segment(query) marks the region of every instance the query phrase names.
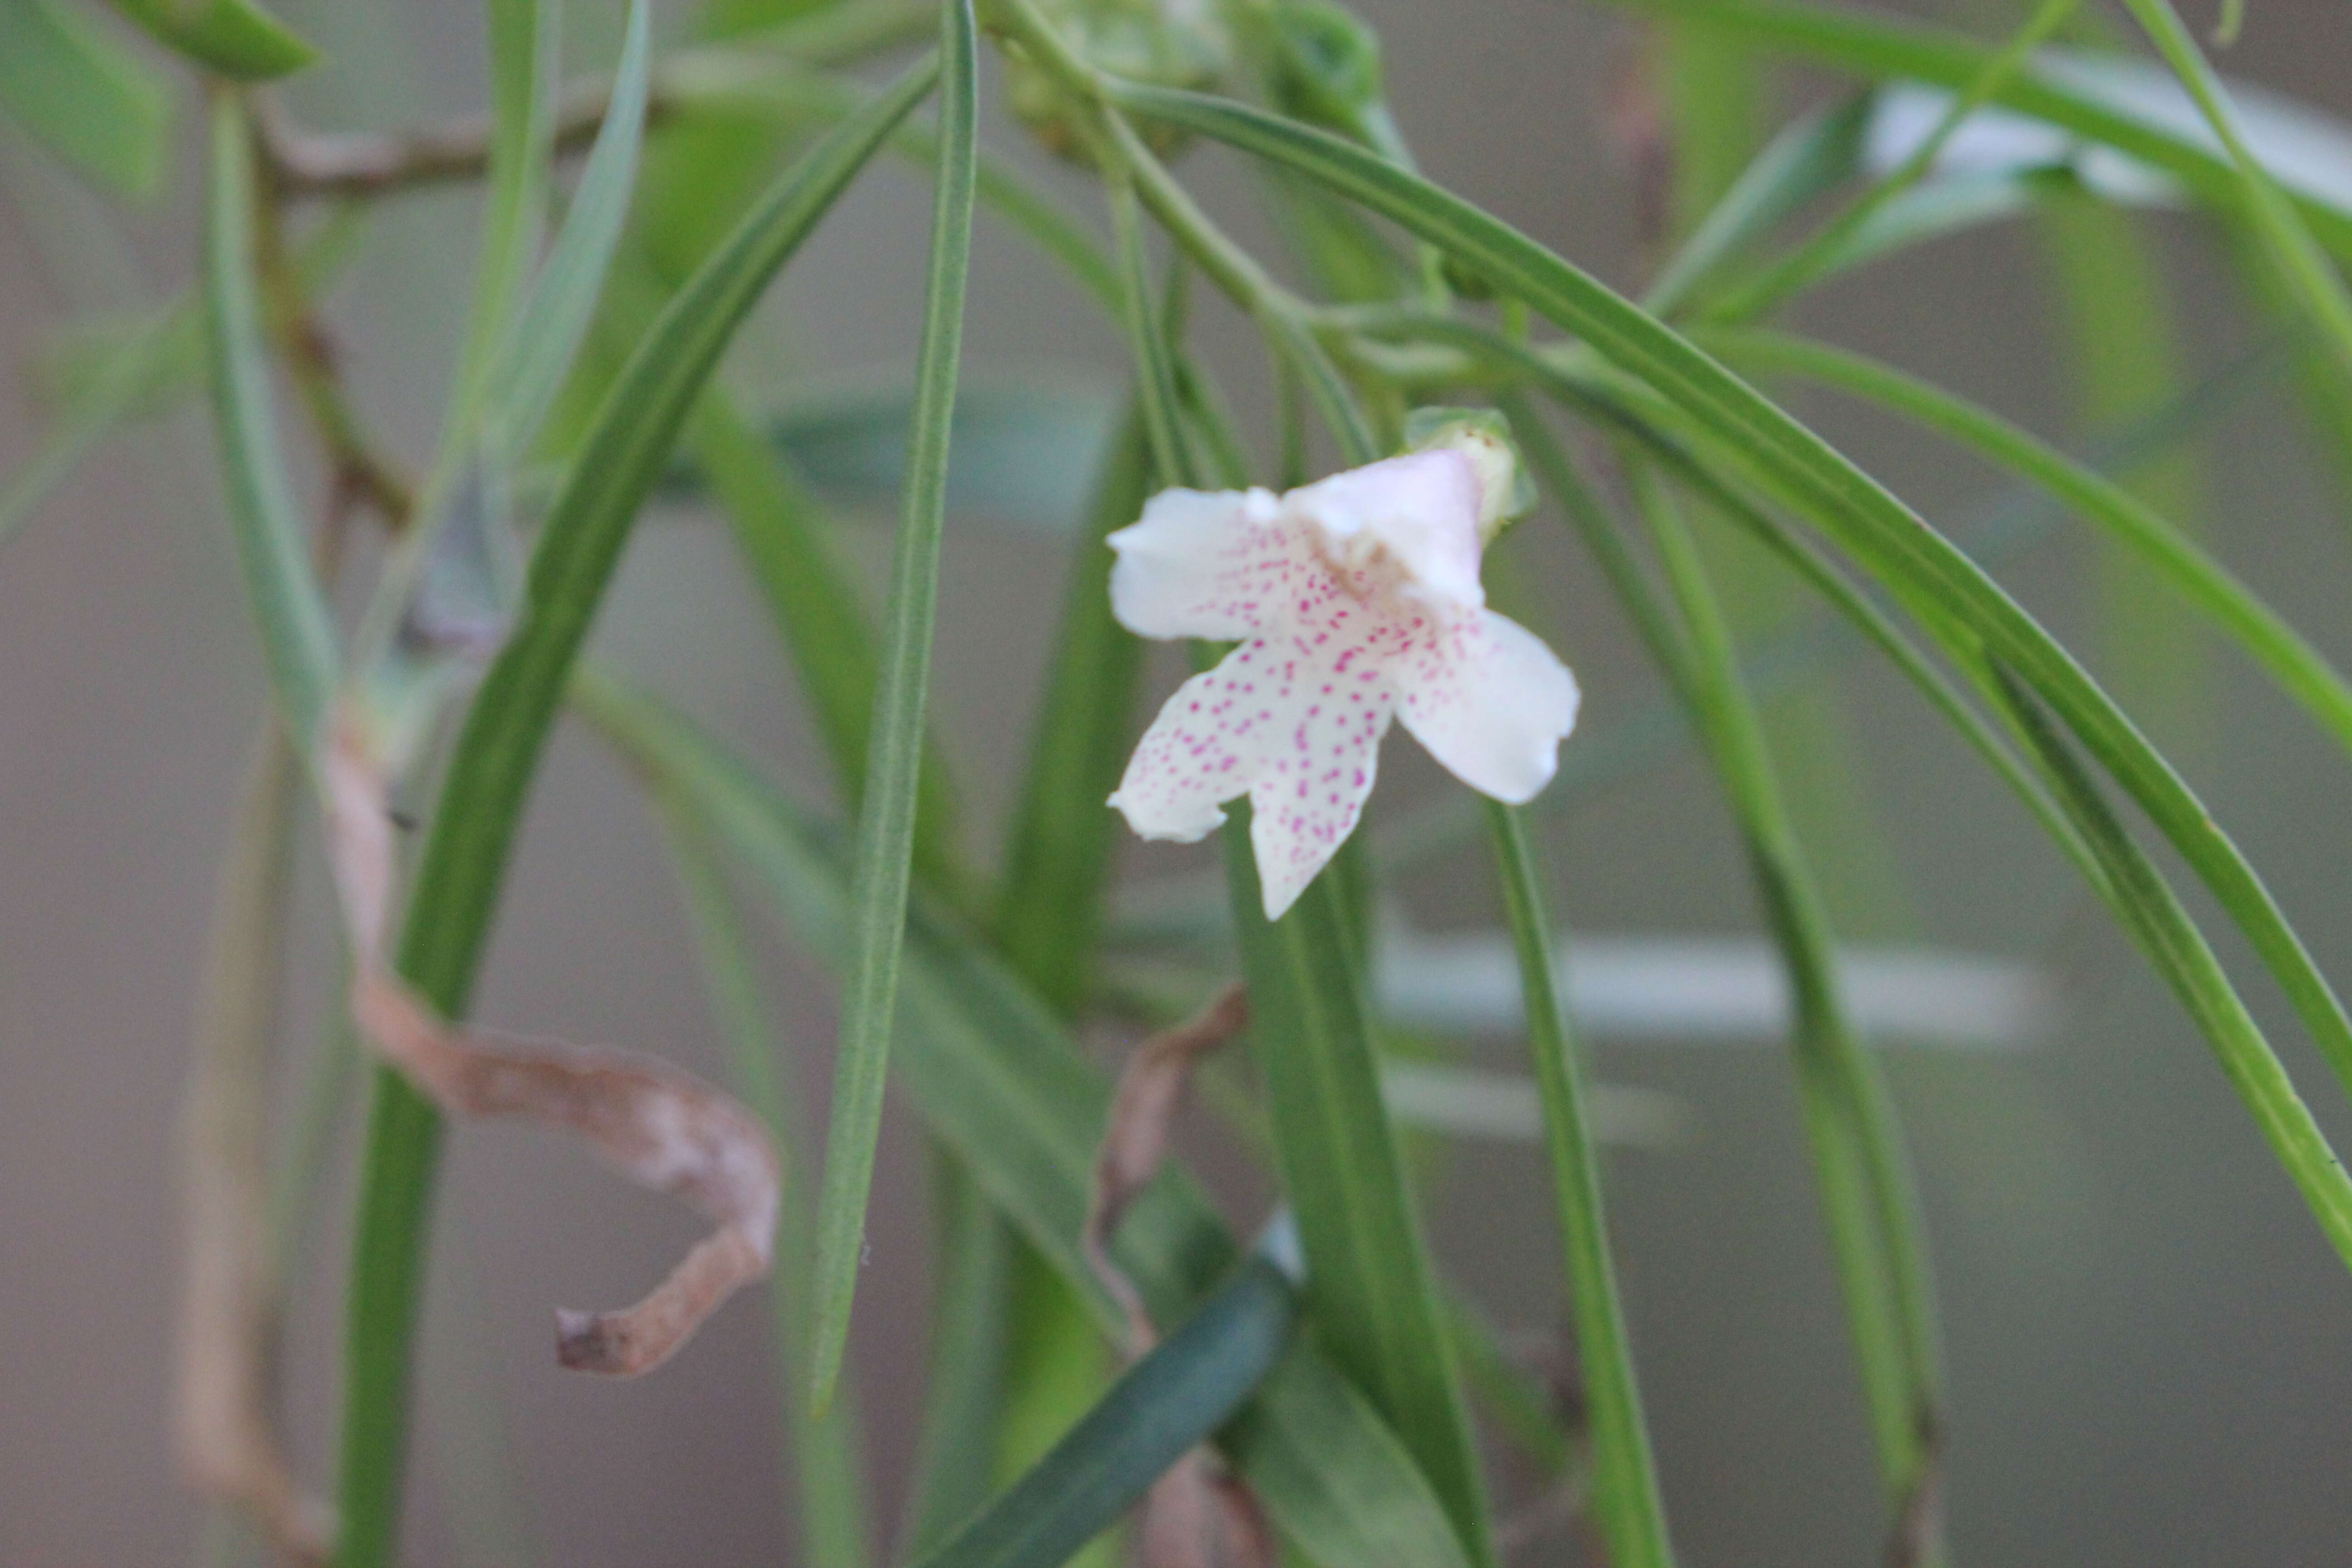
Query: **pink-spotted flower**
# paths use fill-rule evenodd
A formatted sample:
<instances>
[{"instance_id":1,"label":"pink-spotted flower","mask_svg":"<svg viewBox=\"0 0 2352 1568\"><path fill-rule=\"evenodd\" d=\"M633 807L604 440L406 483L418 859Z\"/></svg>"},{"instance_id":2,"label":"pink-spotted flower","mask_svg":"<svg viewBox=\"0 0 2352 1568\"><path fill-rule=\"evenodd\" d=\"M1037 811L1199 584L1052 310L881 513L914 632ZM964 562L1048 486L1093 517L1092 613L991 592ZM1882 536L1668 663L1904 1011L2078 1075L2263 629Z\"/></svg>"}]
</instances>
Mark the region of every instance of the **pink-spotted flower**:
<instances>
[{"instance_id":1,"label":"pink-spotted flower","mask_svg":"<svg viewBox=\"0 0 2352 1568\"><path fill-rule=\"evenodd\" d=\"M1140 636L1238 640L1219 666L1183 683L1142 738L1111 801L1141 837L1194 842L1224 820L1222 803L1246 794L1253 808L1252 838L1267 919L1279 919L1352 831L1374 781L1379 743L1396 717L1450 773L1494 798L1522 804L1545 787L1578 709L1572 675L1535 635L1486 607L1479 570L1484 545L1517 510L1515 455L1488 425L1459 420L1432 445L1286 492L1167 490L1150 500L1139 522L1108 537L1118 557L1109 584L1116 617Z\"/></svg>"}]
</instances>

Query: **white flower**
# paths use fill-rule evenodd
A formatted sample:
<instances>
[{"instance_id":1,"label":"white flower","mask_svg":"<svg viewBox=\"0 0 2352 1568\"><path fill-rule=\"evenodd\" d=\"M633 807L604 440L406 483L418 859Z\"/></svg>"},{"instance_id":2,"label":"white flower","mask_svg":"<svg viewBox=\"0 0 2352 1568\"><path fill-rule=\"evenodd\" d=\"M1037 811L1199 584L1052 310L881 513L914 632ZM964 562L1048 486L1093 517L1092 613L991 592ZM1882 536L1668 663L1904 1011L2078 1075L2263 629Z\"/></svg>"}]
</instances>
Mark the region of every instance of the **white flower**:
<instances>
[{"instance_id":1,"label":"white flower","mask_svg":"<svg viewBox=\"0 0 2352 1568\"><path fill-rule=\"evenodd\" d=\"M1223 802L1247 794L1254 810L1252 837L1267 918L1279 919L1353 829L1373 783L1380 742L1395 716L1452 773L1487 795L1516 804L1531 799L1553 776L1558 744L1573 725L1579 695L1570 670L1528 630L1486 609L1479 578L1483 525L1499 521L1504 477L1476 447L1448 446L1374 463L1286 493L1169 489L1150 500L1139 521L1108 538L1118 557L1109 585L1118 619L1144 637L1232 639L1242 643L1215 668L1183 683L1142 738L1110 803L1143 837L1195 841L1223 821Z\"/></svg>"}]
</instances>

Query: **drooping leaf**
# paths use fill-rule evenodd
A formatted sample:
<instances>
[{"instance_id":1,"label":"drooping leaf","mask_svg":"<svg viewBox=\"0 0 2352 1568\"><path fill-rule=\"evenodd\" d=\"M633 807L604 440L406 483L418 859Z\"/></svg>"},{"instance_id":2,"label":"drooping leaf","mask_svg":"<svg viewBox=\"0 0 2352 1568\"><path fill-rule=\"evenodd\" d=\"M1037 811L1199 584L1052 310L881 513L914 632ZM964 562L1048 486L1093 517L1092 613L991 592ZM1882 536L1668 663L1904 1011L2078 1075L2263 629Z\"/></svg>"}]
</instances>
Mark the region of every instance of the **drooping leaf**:
<instances>
[{"instance_id":1,"label":"drooping leaf","mask_svg":"<svg viewBox=\"0 0 2352 1568\"><path fill-rule=\"evenodd\" d=\"M856 966L845 990L814 1258L816 1314L812 1361L814 1407L824 1410L846 1346L851 1307L865 1246L865 1219L879 1131L910 880L950 436L971 250L977 135L977 28L970 0L941 0L941 142L935 178L932 237L909 467L897 540L860 810L853 921Z\"/></svg>"},{"instance_id":2,"label":"drooping leaf","mask_svg":"<svg viewBox=\"0 0 2352 1568\"><path fill-rule=\"evenodd\" d=\"M2032 686L2153 818L2246 934L2339 1076L2352 1084L2352 1020L2253 868L2179 774L2059 644L1977 564L1843 455L1681 337L1535 242L1462 200L1336 140L1221 100L1124 85L1116 90L1131 106L1303 169L1469 261L1622 370L1643 381L1740 471L1788 503L1882 583L1914 605L1946 606L1942 630L1977 639Z\"/></svg>"}]
</instances>

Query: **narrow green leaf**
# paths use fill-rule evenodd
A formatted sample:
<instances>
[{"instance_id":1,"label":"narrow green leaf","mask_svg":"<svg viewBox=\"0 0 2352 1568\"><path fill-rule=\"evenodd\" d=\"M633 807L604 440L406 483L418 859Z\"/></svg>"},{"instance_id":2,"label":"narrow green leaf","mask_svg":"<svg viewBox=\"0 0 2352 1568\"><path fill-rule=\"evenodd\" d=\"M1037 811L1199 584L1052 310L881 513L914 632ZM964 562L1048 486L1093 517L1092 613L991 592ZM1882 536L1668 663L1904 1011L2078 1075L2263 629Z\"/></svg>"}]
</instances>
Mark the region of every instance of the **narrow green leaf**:
<instances>
[{"instance_id":1,"label":"narrow green leaf","mask_svg":"<svg viewBox=\"0 0 2352 1568\"><path fill-rule=\"evenodd\" d=\"M1665 189L1644 192L1644 199L1659 207L1651 219L1659 230L1676 235L1691 231L1719 202L1764 142L1770 85L1756 55L1705 32L1667 24L1655 33L1657 84L1673 152L1662 173Z\"/></svg>"},{"instance_id":2,"label":"narrow green leaf","mask_svg":"<svg viewBox=\"0 0 2352 1568\"><path fill-rule=\"evenodd\" d=\"M1100 540L1138 518L1150 490L1147 445L1139 414L1129 412L1098 475L1090 521L1073 552L1059 634L1034 736L1027 773L1009 838L1008 860L996 921L997 942L1007 962L1066 1017L1088 990L1116 835L1108 797L1116 787L1130 737L1143 648L1112 616L1108 589L1111 553Z\"/></svg>"},{"instance_id":3,"label":"narrow green leaf","mask_svg":"<svg viewBox=\"0 0 2352 1568\"><path fill-rule=\"evenodd\" d=\"M2015 678L1986 665L1980 647L1934 598L1906 595L1906 605L2008 714L2012 724L2042 751L2042 779L2028 773L1891 623L1837 574L1811 547L1761 510L1743 502L1697 465L1690 465L1683 476L1708 486L1724 511L1779 551L1910 676L2016 790L2165 979L2182 998L2339 1254L2352 1265L2352 1247L2346 1247L2346 1194L2341 1166L2294 1096L2281 1064L2183 912L2153 906L2174 903L2158 875L2150 890L2144 879L2156 875L2126 838L2120 852L2140 868L2127 869L2112 842L2094 847L2093 840L2116 830L2084 815L2082 784L2059 776L2063 770L2033 732L2042 721L2015 696Z\"/></svg>"},{"instance_id":4,"label":"narrow green leaf","mask_svg":"<svg viewBox=\"0 0 2352 1568\"><path fill-rule=\"evenodd\" d=\"M1488 814L1497 869L1517 953L1529 1050L1535 1063L1579 1349L1579 1363L1590 1405L1596 1480L1596 1510L1610 1545L1610 1561L1621 1568L1664 1568L1674 1561L1615 1276L1580 1058L1555 980L1555 945L1529 840L1515 807L1490 801Z\"/></svg>"},{"instance_id":5,"label":"narrow green leaf","mask_svg":"<svg viewBox=\"0 0 2352 1568\"><path fill-rule=\"evenodd\" d=\"M520 458L537 431L590 325L630 204L644 131L650 68L649 0L632 0L606 111L558 234L520 309L510 320L505 348L496 356L487 394L486 416L497 431L495 439L510 459Z\"/></svg>"},{"instance_id":6,"label":"narrow green leaf","mask_svg":"<svg viewBox=\"0 0 2352 1568\"><path fill-rule=\"evenodd\" d=\"M1223 831L1227 887L1252 1008L1251 1037L1264 1082L1283 1184L1293 1206L1307 1263L1307 1304L1320 1343L1397 1430L1442 1498L1473 1563L1492 1563L1484 1486L1471 1442L1451 1348L1438 1319L1430 1266L1378 1077L1378 1057L1355 931L1333 876L1317 878L1278 922L1265 920L1244 806L1235 806Z\"/></svg>"},{"instance_id":7,"label":"narrow green leaf","mask_svg":"<svg viewBox=\"0 0 2352 1568\"><path fill-rule=\"evenodd\" d=\"M815 1268L816 1314L812 1373L814 1407L825 1408L845 1352L857 1273L865 1248L865 1222L895 1020L924 730L948 459L971 237L976 138L977 45L971 0L941 0L940 154L936 174L931 249L908 477L899 523L860 814L853 921L855 969L845 986L819 1213Z\"/></svg>"},{"instance_id":8,"label":"narrow green leaf","mask_svg":"<svg viewBox=\"0 0 2352 1568\"><path fill-rule=\"evenodd\" d=\"M1079 1240L1089 1205L1093 1160L1109 1113L1112 1088L1039 1001L998 963L918 905L910 927L904 1000L908 1026L894 1058L903 1083L933 1131L956 1153L991 1200L1085 1302L1106 1336L1123 1332L1123 1320L1092 1273ZM1437 1497L1396 1437L1353 1384L1310 1346L1297 1342L1221 1441L1289 1539L1323 1568L1464 1568L1466 1560ZM606 686L580 689L583 710L659 789L674 790L770 895L803 942L837 973L848 966L846 852L839 839L674 715ZM1110 1245L1120 1268L1136 1282L1157 1321L1172 1322L1192 1310L1236 1261L1236 1248L1206 1197L1180 1168L1169 1167L1139 1198Z\"/></svg>"},{"instance_id":9,"label":"narrow green leaf","mask_svg":"<svg viewBox=\"0 0 2352 1568\"><path fill-rule=\"evenodd\" d=\"M1297 1295L1276 1266L1261 1259L1247 1263L1185 1323L1119 1378L1108 1393L1033 1469L940 1550L921 1559L921 1568L1055 1568L1116 1520L1188 1450L1218 1429L1276 1364L1297 1313Z\"/></svg>"},{"instance_id":10,"label":"narrow green leaf","mask_svg":"<svg viewBox=\"0 0 2352 1568\"><path fill-rule=\"evenodd\" d=\"M152 194L161 174L173 105L168 90L148 68L65 0L0 0L0 108L48 150L84 174L128 196L142 197Z\"/></svg>"},{"instance_id":11,"label":"narrow green leaf","mask_svg":"<svg viewBox=\"0 0 2352 1568\"><path fill-rule=\"evenodd\" d=\"M1122 313L1137 378L1136 403L1154 468L1164 484L1189 485L1197 482L1197 470L1188 451L1170 345L1160 321L1144 247L1140 210L1131 180L1113 179L1108 185L1122 286Z\"/></svg>"},{"instance_id":12,"label":"narrow green leaf","mask_svg":"<svg viewBox=\"0 0 2352 1568\"><path fill-rule=\"evenodd\" d=\"M1897 1510L1907 1510L1917 1489L1932 1486L1933 1436L1942 1426L1939 1356L1931 1286L1908 1166L1876 1067L1854 1034L1841 996L1827 913L1788 818L1756 713L1739 678L1734 651L1698 552L1653 471L1641 468L1633 485L1682 618L1693 710L1748 847L1760 900L1787 966L1797 1020L1792 1043L1817 1182L1870 1407L1884 1483Z\"/></svg>"},{"instance_id":13,"label":"narrow green leaf","mask_svg":"<svg viewBox=\"0 0 2352 1568\"><path fill-rule=\"evenodd\" d=\"M1947 605L1953 619L2032 686L2158 824L2246 934L2342 1079L2352 1085L2352 1020L2254 869L2175 770L2058 643L1979 567L1853 463L1689 342L1572 266L1473 205L1339 141L1222 100L1123 85L1117 91L1138 109L1302 169L1462 258L1607 359L1648 384L1742 470L1783 498L1878 579L1914 600Z\"/></svg>"},{"instance_id":14,"label":"narrow green leaf","mask_svg":"<svg viewBox=\"0 0 2352 1568\"><path fill-rule=\"evenodd\" d=\"M242 102L233 91L219 90L210 104L204 246L211 391L229 515L246 589L280 713L296 752L306 759L316 758L338 678L339 658L332 618L312 568L278 439L255 268L256 180L251 132Z\"/></svg>"},{"instance_id":15,"label":"narrow green leaf","mask_svg":"<svg viewBox=\"0 0 2352 1568\"><path fill-rule=\"evenodd\" d=\"M640 506L660 475L675 436L731 335L772 278L932 82L936 63L926 58L821 141L780 178L663 312L612 388L542 528L520 620L467 713L424 852L399 955L399 970L445 1017L464 1014L520 816L558 700ZM340 1568L388 1568L398 1518L412 1342L439 1124L429 1104L395 1075L380 1071L363 1174L350 1294L341 1466Z\"/></svg>"},{"instance_id":16,"label":"narrow green leaf","mask_svg":"<svg viewBox=\"0 0 2352 1568\"><path fill-rule=\"evenodd\" d=\"M2239 996L2215 954L2161 874L2129 836L2065 743L2011 676L1995 667L1987 683L2003 698L2011 723L2039 754L2045 773L2106 874L2110 907L2203 1031L2221 1066L2340 1257L2352 1260L2352 1181Z\"/></svg>"},{"instance_id":17,"label":"narrow green leaf","mask_svg":"<svg viewBox=\"0 0 2352 1568\"><path fill-rule=\"evenodd\" d=\"M697 464L729 517L738 548L772 615L845 798L853 807L862 800L878 671L875 636L856 584L833 544L825 518L721 387L706 391L686 437ZM951 778L935 736L927 736L916 804L914 864L919 876L940 896L961 900L971 894L958 851L957 806Z\"/></svg>"},{"instance_id":18,"label":"narrow green leaf","mask_svg":"<svg viewBox=\"0 0 2352 1568\"><path fill-rule=\"evenodd\" d=\"M1648 470L1637 470L1637 495L1650 515L1684 612L1683 625L1672 619L1641 564L1541 422L1518 400L1504 404L1530 465L1569 515L1707 744L1748 849L1759 895L1787 969L1798 1022L1791 1042L1819 1189L1871 1414L1883 1479L1899 1507L1915 1493L1927 1461L1922 1426L1937 1420L1938 1374L1934 1313L1907 1173L1874 1066L1859 1049L1840 996L1826 918L1780 798L1779 785L1698 559ZM1928 671L1930 685L1965 731L2006 760L2006 748ZM1737 497L1712 494L1708 499L1737 508Z\"/></svg>"},{"instance_id":19,"label":"narrow green leaf","mask_svg":"<svg viewBox=\"0 0 2352 1568\"><path fill-rule=\"evenodd\" d=\"M199 64L236 80L260 80L283 76L311 63L319 58L317 49L249 0L112 0L115 8L170 47Z\"/></svg>"},{"instance_id":20,"label":"narrow green leaf","mask_svg":"<svg viewBox=\"0 0 2352 1568\"><path fill-rule=\"evenodd\" d=\"M1993 414L1904 373L1828 345L1771 333L1704 334L1701 341L1737 364L1803 377L1860 396L1969 446L1990 460L2045 489L2124 544L2265 669L2342 744L2352 751L2352 688L2313 645L2176 526L2117 482L2090 469Z\"/></svg>"}]
</instances>

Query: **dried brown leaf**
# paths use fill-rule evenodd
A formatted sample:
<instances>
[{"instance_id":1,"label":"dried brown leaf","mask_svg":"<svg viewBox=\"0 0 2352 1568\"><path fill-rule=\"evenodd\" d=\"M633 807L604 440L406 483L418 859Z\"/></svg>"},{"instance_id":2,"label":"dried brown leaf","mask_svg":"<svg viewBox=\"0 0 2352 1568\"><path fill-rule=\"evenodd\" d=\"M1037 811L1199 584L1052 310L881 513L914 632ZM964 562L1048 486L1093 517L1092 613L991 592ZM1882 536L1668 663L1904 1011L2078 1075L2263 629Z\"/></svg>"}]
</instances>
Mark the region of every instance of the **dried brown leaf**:
<instances>
[{"instance_id":1,"label":"dried brown leaf","mask_svg":"<svg viewBox=\"0 0 2352 1568\"><path fill-rule=\"evenodd\" d=\"M1232 1040L1247 1026L1249 1015L1245 988L1237 982L1225 989L1192 1020L1151 1038L1136 1050L1122 1072L1096 1162L1090 1204L1081 1240L1090 1267L1128 1316L1131 1356L1147 1352L1157 1338L1138 1290L1108 1256L1108 1242L1127 1207L1154 1176L1163 1160L1196 1063Z\"/></svg>"},{"instance_id":2,"label":"dried brown leaf","mask_svg":"<svg viewBox=\"0 0 2352 1568\"><path fill-rule=\"evenodd\" d=\"M452 1025L439 1018L385 967L380 956L394 875L394 838L384 774L366 727L347 716L336 725L323 769L331 857L355 953L351 1007L355 1023L383 1057L452 1119L518 1118L568 1130L641 1185L679 1197L717 1226L645 1300L623 1311L558 1313L558 1360L572 1369L625 1377L649 1371L672 1355L733 1290L769 1273L780 1201L781 1168L765 1128L732 1098L667 1063L632 1053L584 1049Z\"/></svg>"},{"instance_id":3,"label":"dried brown leaf","mask_svg":"<svg viewBox=\"0 0 2352 1568\"><path fill-rule=\"evenodd\" d=\"M179 1125L184 1257L175 1357L173 1440L179 1468L195 1489L242 1505L285 1554L302 1563L324 1562L331 1532L327 1510L299 1490L274 1429L271 1384L278 1336L279 1282L267 1232L266 1106L268 1055L276 1032L288 887L287 847L299 771L274 725L265 728L245 785L230 851L221 868L194 1047Z\"/></svg>"}]
</instances>

